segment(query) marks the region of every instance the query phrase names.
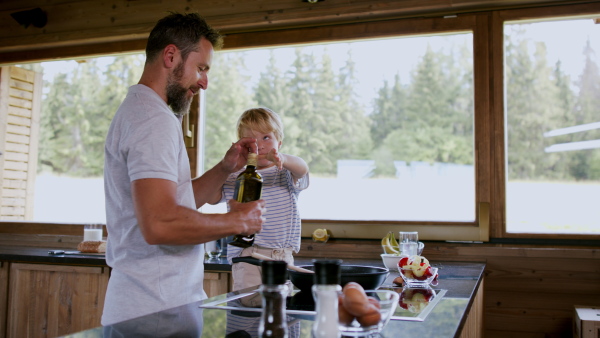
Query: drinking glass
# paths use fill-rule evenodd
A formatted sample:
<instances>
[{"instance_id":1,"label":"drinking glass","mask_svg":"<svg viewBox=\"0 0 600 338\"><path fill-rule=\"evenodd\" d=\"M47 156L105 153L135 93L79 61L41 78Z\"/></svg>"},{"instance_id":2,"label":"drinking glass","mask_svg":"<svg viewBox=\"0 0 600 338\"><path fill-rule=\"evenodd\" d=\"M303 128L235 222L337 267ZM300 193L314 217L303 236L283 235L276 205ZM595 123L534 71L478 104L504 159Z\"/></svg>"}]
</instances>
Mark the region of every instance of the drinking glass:
<instances>
[{"instance_id":1,"label":"drinking glass","mask_svg":"<svg viewBox=\"0 0 600 338\"><path fill-rule=\"evenodd\" d=\"M399 244L401 255L410 256L417 255L421 255L424 248L424 243L418 241L418 232L414 231L408 232L401 231L399 234Z\"/></svg>"},{"instance_id":2,"label":"drinking glass","mask_svg":"<svg viewBox=\"0 0 600 338\"><path fill-rule=\"evenodd\" d=\"M101 224L88 224L84 225L84 236L83 241L102 241L103 231L103 225Z\"/></svg>"},{"instance_id":3,"label":"drinking glass","mask_svg":"<svg viewBox=\"0 0 600 338\"><path fill-rule=\"evenodd\" d=\"M217 258L221 255L223 248L225 244L225 238L224 238L213 241L207 242L203 245L205 245L205 251L210 259Z\"/></svg>"}]
</instances>

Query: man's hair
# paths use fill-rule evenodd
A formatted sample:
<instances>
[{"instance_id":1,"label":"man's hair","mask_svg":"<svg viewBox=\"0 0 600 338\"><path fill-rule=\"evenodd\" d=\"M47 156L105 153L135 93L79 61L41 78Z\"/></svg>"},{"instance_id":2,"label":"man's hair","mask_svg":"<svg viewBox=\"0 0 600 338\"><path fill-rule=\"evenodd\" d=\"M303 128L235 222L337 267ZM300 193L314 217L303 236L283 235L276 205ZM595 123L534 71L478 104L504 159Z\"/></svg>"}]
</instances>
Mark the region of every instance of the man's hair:
<instances>
[{"instance_id":1,"label":"man's hair","mask_svg":"<svg viewBox=\"0 0 600 338\"><path fill-rule=\"evenodd\" d=\"M278 141L282 141L284 137L282 121L278 114L268 108L262 107L257 108L251 108L242 113L237 123L237 130L238 138L242 138L242 134L246 129L255 130L264 133L273 132Z\"/></svg>"},{"instance_id":2,"label":"man's hair","mask_svg":"<svg viewBox=\"0 0 600 338\"><path fill-rule=\"evenodd\" d=\"M189 53L196 50L199 41L203 37L209 41L215 50L221 49L223 42L223 38L218 31L214 29L197 13L181 14L172 12L171 14L159 20L150 33L146 47L146 62L151 62L162 52L167 45L173 44L180 50L183 60L186 60Z\"/></svg>"}]
</instances>

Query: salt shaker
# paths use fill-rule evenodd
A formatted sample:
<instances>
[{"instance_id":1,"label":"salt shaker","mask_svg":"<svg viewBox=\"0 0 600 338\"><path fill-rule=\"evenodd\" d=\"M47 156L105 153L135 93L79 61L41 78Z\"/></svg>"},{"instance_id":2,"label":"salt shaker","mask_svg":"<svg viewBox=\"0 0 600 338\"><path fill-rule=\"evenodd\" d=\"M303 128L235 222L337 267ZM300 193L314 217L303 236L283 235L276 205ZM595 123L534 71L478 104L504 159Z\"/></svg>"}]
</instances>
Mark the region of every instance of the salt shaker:
<instances>
[{"instance_id":1,"label":"salt shaker","mask_svg":"<svg viewBox=\"0 0 600 338\"><path fill-rule=\"evenodd\" d=\"M314 338L330 338L341 337L338 324L338 298L341 291L340 281L341 279L341 260L313 260L313 264L315 273L314 277L314 284L312 287L312 292L315 303L316 314L312 332Z\"/></svg>"},{"instance_id":2,"label":"salt shaker","mask_svg":"<svg viewBox=\"0 0 600 338\"><path fill-rule=\"evenodd\" d=\"M284 261L264 261L261 263L262 271L262 280L263 284L259 287L259 292L262 297L262 310L258 333L261 338L273 337L280 338L288 338L288 332L285 308L286 308L286 299L288 292L288 286L286 283L286 273L287 263Z\"/></svg>"}]
</instances>

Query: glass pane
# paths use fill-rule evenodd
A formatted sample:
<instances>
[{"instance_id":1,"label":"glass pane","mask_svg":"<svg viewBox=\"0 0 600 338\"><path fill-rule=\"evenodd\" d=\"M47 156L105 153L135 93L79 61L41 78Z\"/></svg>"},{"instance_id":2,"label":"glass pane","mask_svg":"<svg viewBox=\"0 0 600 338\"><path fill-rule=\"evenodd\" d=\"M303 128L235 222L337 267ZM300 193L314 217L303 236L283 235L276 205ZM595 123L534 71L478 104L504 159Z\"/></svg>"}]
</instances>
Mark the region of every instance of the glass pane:
<instances>
[{"instance_id":1,"label":"glass pane","mask_svg":"<svg viewBox=\"0 0 600 338\"><path fill-rule=\"evenodd\" d=\"M600 27L590 18L528 23L510 23L505 25L505 36L507 144L507 232L520 233L560 233L583 234L600 233L600 209L597 204L600 192L600 72L598 67L599 61L596 51L600 51Z\"/></svg>"},{"instance_id":2,"label":"glass pane","mask_svg":"<svg viewBox=\"0 0 600 338\"><path fill-rule=\"evenodd\" d=\"M105 137L112 118L130 86L138 81L143 67L144 54L104 57L85 60L44 62L40 64L22 66L43 73L43 84L42 104L40 116L40 130L37 140L39 146L38 155L38 168L33 192L34 202L32 219L20 219L25 221L68 223L105 223L104 190L103 180L104 146Z\"/></svg>"},{"instance_id":3,"label":"glass pane","mask_svg":"<svg viewBox=\"0 0 600 338\"><path fill-rule=\"evenodd\" d=\"M205 169L214 166L235 139L235 122L245 109L255 106L267 106L282 115L286 134L280 151L305 158L310 168L310 187L299 196L302 219L361 220L467 221L475 221L475 209L473 125L473 37L470 32L435 36L424 36L218 53L211 68L209 89L206 93ZM202 208L206 212L222 212L227 209L224 204Z\"/></svg>"}]
</instances>

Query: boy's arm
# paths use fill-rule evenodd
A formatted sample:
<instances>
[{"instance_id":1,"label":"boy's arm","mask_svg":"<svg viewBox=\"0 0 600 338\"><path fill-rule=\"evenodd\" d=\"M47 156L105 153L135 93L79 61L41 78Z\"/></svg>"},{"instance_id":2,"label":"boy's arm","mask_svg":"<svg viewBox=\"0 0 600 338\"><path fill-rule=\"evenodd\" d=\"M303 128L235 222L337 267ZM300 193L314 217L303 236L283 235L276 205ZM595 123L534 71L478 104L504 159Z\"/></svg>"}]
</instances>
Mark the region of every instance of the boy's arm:
<instances>
[{"instance_id":1,"label":"boy's arm","mask_svg":"<svg viewBox=\"0 0 600 338\"><path fill-rule=\"evenodd\" d=\"M307 163L301 158L293 155L285 154L281 153L280 156L282 157L283 167L284 168L290 171L295 181L305 176L309 171Z\"/></svg>"},{"instance_id":2,"label":"boy's arm","mask_svg":"<svg viewBox=\"0 0 600 338\"><path fill-rule=\"evenodd\" d=\"M275 149L271 149L271 151L266 155L266 159L272 162L280 169L284 168L290 171L295 182L302 178L308 173L309 169L307 163L301 158L297 156L281 153L280 153Z\"/></svg>"}]
</instances>

